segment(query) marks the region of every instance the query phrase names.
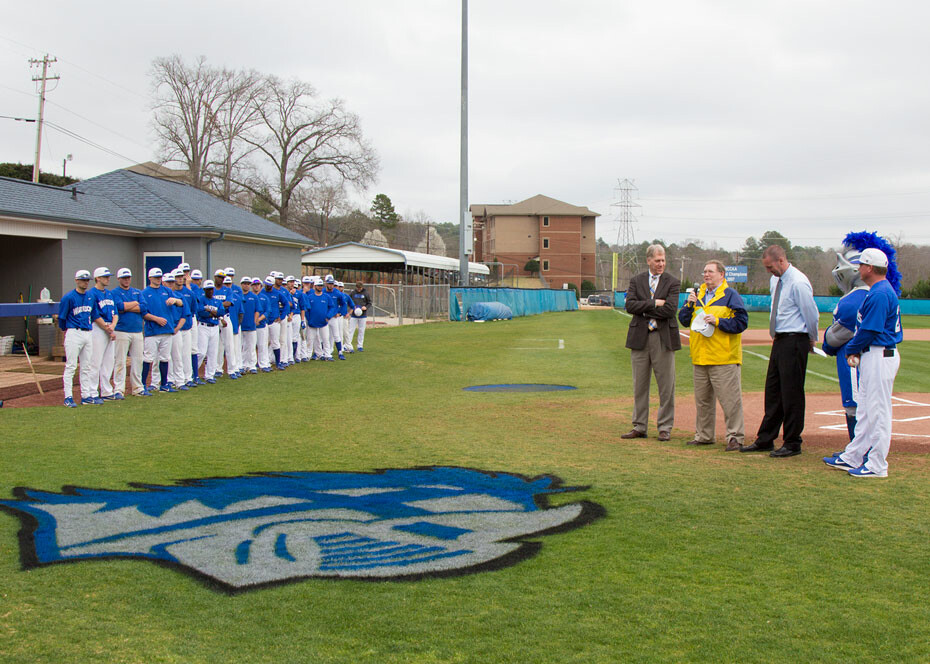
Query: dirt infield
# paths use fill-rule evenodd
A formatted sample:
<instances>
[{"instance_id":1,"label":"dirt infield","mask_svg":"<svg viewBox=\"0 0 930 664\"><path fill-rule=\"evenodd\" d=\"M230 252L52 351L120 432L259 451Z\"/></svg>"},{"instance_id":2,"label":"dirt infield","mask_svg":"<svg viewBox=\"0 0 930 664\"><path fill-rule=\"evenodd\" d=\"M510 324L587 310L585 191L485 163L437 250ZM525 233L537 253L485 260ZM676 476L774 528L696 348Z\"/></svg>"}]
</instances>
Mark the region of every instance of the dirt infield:
<instances>
[{"instance_id":1,"label":"dirt infield","mask_svg":"<svg viewBox=\"0 0 930 664\"><path fill-rule=\"evenodd\" d=\"M930 453L930 394L898 393L893 396L893 419L892 452ZM816 393L807 395L805 416L804 447L821 450L839 451L848 441L845 418L839 395L835 393ZM760 392L743 393L746 439L751 442L761 422L764 411L764 394ZM693 399L688 395L676 399L675 428L684 431L693 432L694 428L695 409ZM717 413L717 425L718 441L723 441L725 433L723 414L718 404Z\"/></svg>"}]
</instances>

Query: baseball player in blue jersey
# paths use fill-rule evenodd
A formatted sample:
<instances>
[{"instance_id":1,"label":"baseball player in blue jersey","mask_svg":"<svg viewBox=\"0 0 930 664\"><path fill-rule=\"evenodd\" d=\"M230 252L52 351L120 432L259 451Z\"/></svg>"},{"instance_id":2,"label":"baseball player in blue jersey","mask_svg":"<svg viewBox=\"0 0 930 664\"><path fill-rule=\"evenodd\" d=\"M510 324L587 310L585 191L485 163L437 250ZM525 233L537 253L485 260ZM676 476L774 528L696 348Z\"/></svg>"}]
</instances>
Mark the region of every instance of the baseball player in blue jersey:
<instances>
[{"instance_id":1,"label":"baseball player in blue jersey","mask_svg":"<svg viewBox=\"0 0 930 664\"><path fill-rule=\"evenodd\" d=\"M218 357L217 371L212 377L219 378L223 372L223 359L225 354L227 360L227 373L231 374L235 371L232 367L229 347L232 343L232 328L230 324L229 311L233 304L231 290L227 284L224 269L217 269L214 275L215 288L213 297L222 302L225 311L224 322L219 326ZM228 283L231 284L231 278Z\"/></svg>"},{"instance_id":2,"label":"baseball player in blue jersey","mask_svg":"<svg viewBox=\"0 0 930 664\"><path fill-rule=\"evenodd\" d=\"M100 405L102 401L92 396L94 390L91 365L92 348L91 331L91 316L94 304L93 296L88 292L91 274L86 270L78 270L75 275L76 288L65 295L59 303L58 324L65 334L64 340L66 359L66 364L63 376L64 405L68 407L76 407L73 397L73 379L78 365L80 363L81 405Z\"/></svg>"},{"instance_id":3,"label":"baseball player in blue jersey","mask_svg":"<svg viewBox=\"0 0 930 664\"><path fill-rule=\"evenodd\" d=\"M286 350L289 346L290 341L289 337L290 333L290 328L289 324L292 319L291 304L284 285L284 274L278 271L274 272L275 282L275 291L277 295L279 304L278 351L276 354L275 352L277 369L282 370L286 368Z\"/></svg>"},{"instance_id":4,"label":"baseball player in blue jersey","mask_svg":"<svg viewBox=\"0 0 930 664\"><path fill-rule=\"evenodd\" d=\"M190 330L189 322L191 317L191 313L188 301L182 294L182 286L179 282L179 278L183 279L183 273L178 270L164 275L163 280L176 298L182 301L181 307L175 307L171 309L174 331L172 335L171 352L171 358L169 364L169 384L178 390L187 391L189 387L185 376L185 370L190 368L190 358L189 347L185 351L182 330Z\"/></svg>"},{"instance_id":5,"label":"baseball player in blue jersey","mask_svg":"<svg viewBox=\"0 0 930 664\"><path fill-rule=\"evenodd\" d=\"M309 340L306 311L306 296L312 289L313 279L309 276L303 276L301 280L301 290L297 293L299 305L301 322L300 339L298 350L300 361L310 361L311 351Z\"/></svg>"},{"instance_id":6,"label":"baseball player in blue jersey","mask_svg":"<svg viewBox=\"0 0 930 664\"><path fill-rule=\"evenodd\" d=\"M243 370L253 374L257 374L257 347L258 327L265 318L263 302L259 295L261 287L261 279L249 279L248 290L243 294L241 332L243 343Z\"/></svg>"},{"instance_id":7,"label":"baseball player in blue jersey","mask_svg":"<svg viewBox=\"0 0 930 664\"><path fill-rule=\"evenodd\" d=\"M840 454L822 459L828 466L847 471L850 476L858 478L887 477L888 470L887 455L890 448L892 415L892 389L900 363L898 347L903 338L897 293L887 279L889 259L885 253L876 248L865 248L859 256L859 276L870 289L858 313L856 334L845 346L849 365L859 367L859 405L854 438Z\"/></svg>"},{"instance_id":8,"label":"baseball player in blue jersey","mask_svg":"<svg viewBox=\"0 0 930 664\"><path fill-rule=\"evenodd\" d=\"M201 352L199 344L200 340L199 324L200 324L198 313L201 305L203 293L202 282L202 273L195 269L190 272L189 288L194 294L195 303L196 308L192 310L194 322L191 341L193 383L196 385L206 384L199 375L200 357Z\"/></svg>"},{"instance_id":9,"label":"baseball player in blue jersey","mask_svg":"<svg viewBox=\"0 0 930 664\"><path fill-rule=\"evenodd\" d=\"M216 380L215 375L218 363L218 351L219 329L225 323L225 309L222 301L214 296L215 290L214 281L206 280L203 284L203 293L198 311L200 339L199 338L200 360L205 363L205 383L215 384Z\"/></svg>"},{"instance_id":10,"label":"baseball player in blue jersey","mask_svg":"<svg viewBox=\"0 0 930 664\"><path fill-rule=\"evenodd\" d=\"M116 339L114 382L116 393L121 395L125 392L126 382L126 361L128 356L130 360L130 386L134 396L148 396L144 389L141 377L144 339L142 334L144 321L142 316L147 312L141 297L141 291L131 286L132 274L128 268L120 268L117 273L119 287L111 291L119 316L115 327Z\"/></svg>"},{"instance_id":11,"label":"baseball player in blue jersey","mask_svg":"<svg viewBox=\"0 0 930 664\"><path fill-rule=\"evenodd\" d=\"M168 367L170 359L172 336L174 331L173 322L173 314L169 313L169 307L181 306L183 301L173 296L172 292L162 285L162 271L158 268L150 268L149 273L149 286L142 291L142 297L147 311L144 317L145 323L144 327L145 339L142 375L143 385L146 384L154 362L158 362L160 391L169 392L177 392L168 385ZM152 388L155 389L154 381Z\"/></svg>"},{"instance_id":12,"label":"baseball player in blue jersey","mask_svg":"<svg viewBox=\"0 0 930 664\"><path fill-rule=\"evenodd\" d=\"M298 290L298 282L296 278L289 275L286 279L286 289L291 314L289 322L289 339L287 359L287 365L292 365L299 361L298 354L300 335L300 328L302 317L302 309L300 303L302 299L302 294Z\"/></svg>"},{"instance_id":13,"label":"baseball player in blue jersey","mask_svg":"<svg viewBox=\"0 0 930 664\"><path fill-rule=\"evenodd\" d=\"M308 328L308 338L311 348L311 359L334 361L329 351L330 345L330 340L328 332L328 322L336 314L336 306L334 300L323 291L323 282L321 278L314 276L313 290L304 295L306 320Z\"/></svg>"},{"instance_id":14,"label":"baseball player in blue jersey","mask_svg":"<svg viewBox=\"0 0 930 664\"><path fill-rule=\"evenodd\" d=\"M124 397L120 394L118 398L114 392L112 381L115 357L115 327L118 322L118 313L112 294L108 289L111 273L107 267L97 267L94 272L94 286L90 291L94 300L94 309L92 313L92 380L94 384L94 397L106 400L118 400Z\"/></svg>"},{"instance_id":15,"label":"baseball player in blue jersey","mask_svg":"<svg viewBox=\"0 0 930 664\"><path fill-rule=\"evenodd\" d=\"M225 349L226 359L226 370L231 380L240 378L241 359L240 355L241 349L240 322L242 293L240 288L233 284L233 279L227 275L224 280L228 301L232 304L227 309L227 321L230 332L227 336L228 342Z\"/></svg>"},{"instance_id":16,"label":"baseball player in blue jersey","mask_svg":"<svg viewBox=\"0 0 930 664\"><path fill-rule=\"evenodd\" d=\"M274 278L270 275L264 279L263 289L258 293L264 306L265 317L259 324L257 331L258 359L260 370L267 373L271 371L271 365L270 352L273 347L273 339L277 329L276 324L278 320L278 304L277 297L273 290Z\"/></svg>"},{"instance_id":17,"label":"baseball player in blue jersey","mask_svg":"<svg viewBox=\"0 0 930 664\"><path fill-rule=\"evenodd\" d=\"M330 319L328 323L329 344L327 350L328 357L332 357L333 348L337 349L339 360L345 360L346 359L342 351L342 322L344 314L348 311L347 297L335 288L335 279L333 275L329 274L324 278L325 289L325 293L333 300L335 308L335 313Z\"/></svg>"},{"instance_id":18,"label":"baseball player in blue jersey","mask_svg":"<svg viewBox=\"0 0 930 664\"><path fill-rule=\"evenodd\" d=\"M280 294L276 285L277 281L277 272L274 272L265 279L264 295L271 301L273 311L268 314L268 325L269 347L273 356L273 362L276 368L284 368L281 364L281 311L282 307Z\"/></svg>"},{"instance_id":19,"label":"baseball player in blue jersey","mask_svg":"<svg viewBox=\"0 0 930 664\"><path fill-rule=\"evenodd\" d=\"M198 334L195 324L198 305L198 299L187 283L187 274L182 268L188 264L183 264L175 271L176 285L175 293L184 300L186 307L185 322L180 331L181 354L182 365L179 371L179 378L187 388L195 387L194 376L194 367L196 363L195 339Z\"/></svg>"},{"instance_id":20,"label":"baseball player in blue jersey","mask_svg":"<svg viewBox=\"0 0 930 664\"><path fill-rule=\"evenodd\" d=\"M854 336L857 316L862 303L868 292L868 287L859 279L858 268L859 250L851 249L842 254L837 253L837 263L832 272L837 285L844 294L833 311L833 324L825 331L822 348L827 354L836 357L837 373L845 415L849 439L853 440L856 423L858 383L858 368L849 366L847 361L846 344Z\"/></svg>"}]
</instances>

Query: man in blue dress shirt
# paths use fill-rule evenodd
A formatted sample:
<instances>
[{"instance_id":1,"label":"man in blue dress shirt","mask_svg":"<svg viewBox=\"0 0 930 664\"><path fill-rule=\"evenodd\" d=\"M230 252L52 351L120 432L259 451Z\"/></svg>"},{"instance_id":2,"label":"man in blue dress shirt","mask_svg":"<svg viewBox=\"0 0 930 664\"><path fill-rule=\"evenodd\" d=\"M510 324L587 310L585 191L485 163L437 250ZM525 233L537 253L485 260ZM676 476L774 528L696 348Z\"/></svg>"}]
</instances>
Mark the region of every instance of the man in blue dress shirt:
<instances>
[{"instance_id":1,"label":"man in blue dress shirt","mask_svg":"<svg viewBox=\"0 0 930 664\"><path fill-rule=\"evenodd\" d=\"M754 442L750 445L741 447L740 452L769 451L771 457L784 458L801 454L802 434L804 426L805 400L804 388L808 358L818 339L819 315L809 280L803 273L788 262L785 251L781 246L771 245L763 252L762 261L765 268L771 274L770 287L772 294L769 331L773 341L765 383L765 413ZM783 427L783 445L775 451L774 442Z\"/></svg>"}]
</instances>

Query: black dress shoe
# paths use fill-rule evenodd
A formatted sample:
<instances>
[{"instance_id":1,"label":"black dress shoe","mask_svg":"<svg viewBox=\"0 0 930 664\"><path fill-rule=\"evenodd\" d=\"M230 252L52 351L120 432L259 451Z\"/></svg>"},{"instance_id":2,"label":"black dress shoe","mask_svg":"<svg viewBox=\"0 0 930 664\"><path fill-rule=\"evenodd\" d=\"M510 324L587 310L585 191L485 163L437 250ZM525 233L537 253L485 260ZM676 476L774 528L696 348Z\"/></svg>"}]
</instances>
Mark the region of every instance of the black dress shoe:
<instances>
[{"instance_id":1,"label":"black dress shoe","mask_svg":"<svg viewBox=\"0 0 930 664\"><path fill-rule=\"evenodd\" d=\"M771 443L761 443L758 441L756 441L751 444L747 446L741 446L739 449L740 452L758 452L771 451L774 449L774 445Z\"/></svg>"},{"instance_id":2,"label":"black dress shoe","mask_svg":"<svg viewBox=\"0 0 930 664\"><path fill-rule=\"evenodd\" d=\"M626 439L645 438L647 433L633 429L627 433L620 436L621 439Z\"/></svg>"},{"instance_id":3,"label":"black dress shoe","mask_svg":"<svg viewBox=\"0 0 930 664\"><path fill-rule=\"evenodd\" d=\"M670 441L670 432L659 432L658 435L658 440L664 442Z\"/></svg>"},{"instance_id":4,"label":"black dress shoe","mask_svg":"<svg viewBox=\"0 0 930 664\"><path fill-rule=\"evenodd\" d=\"M801 449L783 446L778 449L770 453L770 457L781 458L793 456L801 454Z\"/></svg>"}]
</instances>

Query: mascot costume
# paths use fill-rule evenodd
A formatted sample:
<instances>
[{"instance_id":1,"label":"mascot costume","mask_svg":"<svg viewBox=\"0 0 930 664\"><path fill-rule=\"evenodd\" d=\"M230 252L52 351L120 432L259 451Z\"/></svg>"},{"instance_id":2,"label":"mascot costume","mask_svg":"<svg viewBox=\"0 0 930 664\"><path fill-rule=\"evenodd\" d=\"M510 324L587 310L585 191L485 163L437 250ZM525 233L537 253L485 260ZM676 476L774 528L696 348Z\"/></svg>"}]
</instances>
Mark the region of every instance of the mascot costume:
<instances>
[{"instance_id":1,"label":"mascot costume","mask_svg":"<svg viewBox=\"0 0 930 664\"><path fill-rule=\"evenodd\" d=\"M833 312L833 323L825 332L822 348L828 354L836 357L837 372L850 440L854 437L856 420L858 383L858 369L847 366L846 345L855 333L859 309L869 289L861 280L858 274L859 255L865 248L876 248L885 253L889 261L887 279L899 296L901 291L901 277L896 264L896 252L890 243L877 234L863 231L848 234L843 241L843 253L837 253L837 262L832 272L837 285L843 294Z\"/></svg>"}]
</instances>

